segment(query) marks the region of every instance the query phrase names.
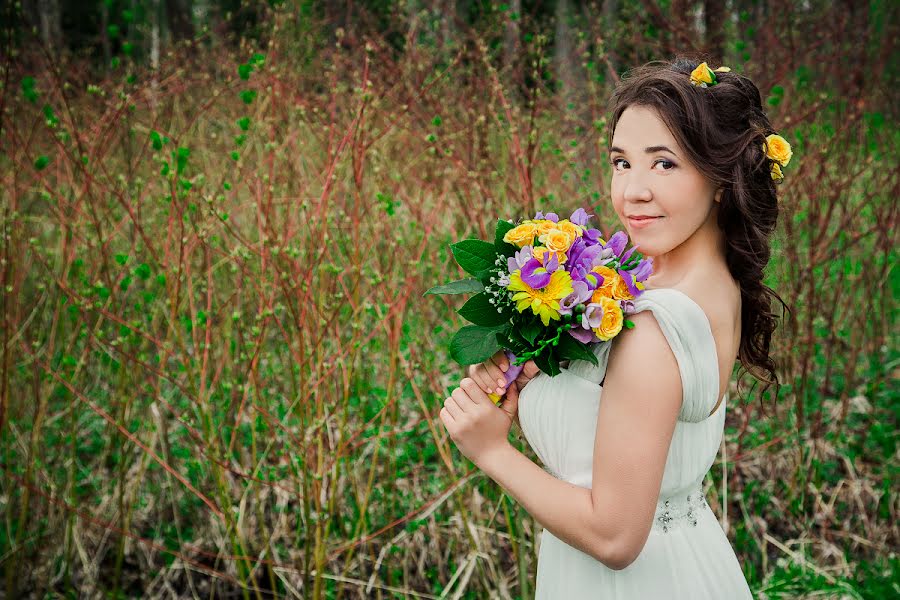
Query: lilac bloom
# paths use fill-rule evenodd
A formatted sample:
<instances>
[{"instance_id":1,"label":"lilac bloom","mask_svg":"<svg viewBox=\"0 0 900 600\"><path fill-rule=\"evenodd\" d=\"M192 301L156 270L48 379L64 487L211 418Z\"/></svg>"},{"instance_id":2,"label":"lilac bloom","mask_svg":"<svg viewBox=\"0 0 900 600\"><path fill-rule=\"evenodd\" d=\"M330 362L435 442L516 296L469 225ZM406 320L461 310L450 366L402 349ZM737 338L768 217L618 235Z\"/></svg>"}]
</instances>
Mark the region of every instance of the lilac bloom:
<instances>
[{"instance_id":1,"label":"lilac bloom","mask_svg":"<svg viewBox=\"0 0 900 600\"><path fill-rule=\"evenodd\" d=\"M545 218L543 213L542 211L538 211L535 216L534 219L535 220L542 220Z\"/></svg>"},{"instance_id":2,"label":"lilac bloom","mask_svg":"<svg viewBox=\"0 0 900 600\"><path fill-rule=\"evenodd\" d=\"M623 311L626 315L634 313L635 309L634 301L630 300L623 300L621 306L622 304Z\"/></svg>"},{"instance_id":3,"label":"lilac bloom","mask_svg":"<svg viewBox=\"0 0 900 600\"><path fill-rule=\"evenodd\" d=\"M586 330L579 326L580 327L574 327L568 330L568 332L572 337L580 342L587 344L593 342L598 341L593 331Z\"/></svg>"},{"instance_id":4,"label":"lilac bloom","mask_svg":"<svg viewBox=\"0 0 900 600\"><path fill-rule=\"evenodd\" d=\"M583 237L587 244L591 245L596 244L603 244L602 233L598 230L594 228L585 230Z\"/></svg>"},{"instance_id":5,"label":"lilac bloom","mask_svg":"<svg viewBox=\"0 0 900 600\"><path fill-rule=\"evenodd\" d=\"M595 256L591 266L593 267L600 266L604 266L609 263L615 261L614 251L610 248L603 248L601 252Z\"/></svg>"},{"instance_id":6,"label":"lilac bloom","mask_svg":"<svg viewBox=\"0 0 900 600\"><path fill-rule=\"evenodd\" d=\"M560 301L560 314L571 314L575 306L584 302L590 299L592 292L584 281L573 281L572 286L574 291Z\"/></svg>"},{"instance_id":7,"label":"lilac bloom","mask_svg":"<svg viewBox=\"0 0 900 600\"><path fill-rule=\"evenodd\" d=\"M605 245L606 248L611 248L616 256L620 256L625 248L628 239L626 234L622 231L617 231Z\"/></svg>"},{"instance_id":8,"label":"lilac bloom","mask_svg":"<svg viewBox=\"0 0 900 600\"><path fill-rule=\"evenodd\" d=\"M586 329L592 329L600 326L602 322L603 312L602 306L597 303L591 303L586 306L585 312L581 314L582 320L582 327Z\"/></svg>"},{"instance_id":9,"label":"lilac bloom","mask_svg":"<svg viewBox=\"0 0 900 600\"><path fill-rule=\"evenodd\" d=\"M559 269L559 258L555 252L545 252L543 257L546 262L544 266L548 273L552 273ZM551 258L547 259L548 254Z\"/></svg>"},{"instance_id":10,"label":"lilac bloom","mask_svg":"<svg viewBox=\"0 0 900 600\"><path fill-rule=\"evenodd\" d=\"M508 269L510 274L523 267L533 256L533 251L532 246L524 246L521 250L517 251L514 256L508 258Z\"/></svg>"},{"instance_id":11,"label":"lilac bloom","mask_svg":"<svg viewBox=\"0 0 900 600\"><path fill-rule=\"evenodd\" d=\"M572 215L569 220L574 224L582 227L586 226L588 220L591 216L582 208L578 208Z\"/></svg>"},{"instance_id":12,"label":"lilac bloom","mask_svg":"<svg viewBox=\"0 0 900 600\"><path fill-rule=\"evenodd\" d=\"M551 221L555 223L558 223L559 219L558 215L556 213L550 212L552 213L547 213L543 218Z\"/></svg>"},{"instance_id":13,"label":"lilac bloom","mask_svg":"<svg viewBox=\"0 0 900 600\"><path fill-rule=\"evenodd\" d=\"M551 276L549 272L543 266L538 259L532 257L521 270L521 280L534 289L539 289L544 287L550 282Z\"/></svg>"},{"instance_id":14,"label":"lilac bloom","mask_svg":"<svg viewBox=\"0 0 900 600\"><path fill-rule=\"evenodd\" d=\"M638 246L634 246L628 250L625 254L621 256L620 261L620 262L624 264L630 258L633 253L637 250Z\"/></svg>"}]
</instances>

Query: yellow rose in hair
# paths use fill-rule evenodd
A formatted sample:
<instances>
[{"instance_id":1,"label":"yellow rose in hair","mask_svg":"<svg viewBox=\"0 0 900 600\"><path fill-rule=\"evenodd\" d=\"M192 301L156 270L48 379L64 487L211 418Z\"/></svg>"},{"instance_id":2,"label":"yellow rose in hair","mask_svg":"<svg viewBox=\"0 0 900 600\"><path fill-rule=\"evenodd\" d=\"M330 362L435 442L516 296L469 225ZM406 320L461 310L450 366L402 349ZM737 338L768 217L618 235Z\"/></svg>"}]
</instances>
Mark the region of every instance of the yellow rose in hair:
<instances>
[{"instance_id":1,"label":"yellow rose in hair","mask_svg":"<svg viewBox=\"0 0 900 600\"><path fill-rule=\"evenodd\" d=\"M776 162L772 164L771 175L772 179L776 181L780 180L784 178L782 171L778 163Z\"/></svg>"},{"instance_id":2,"label":"yellow rose in hair","mask_svg":"<svg viewBox=\"0 0 900 600\"><path fill-rule=\"evenodd\" d=\"M520 248L532 244L537 233L537 227L531 223L524 223L508 231L504 236L503 241L520 247Z\"/></svg>"},{"instance_id":3,"label":"yellow rose in hair","mask_svg":"<svg viewBox=\"0 0 900 600\"><path fill-rule=\"evenodd\" d=\"M764 151L769 158L778 162L783 166L787 166L792 156L792 150L790 144L782 137L776 134L772 134L766 137L766 143L764 146ZM768 151L765 150L767 146Z\"/></svg>"},{"instance_id":4,"label":"yellow rose in hair","mask_svg":"<svg viewBox=\"0 0 900 600\"><path fill-rule=\"evenodd\" d=\"M707 84L707 85L715 83L715 77L713 73L709 68L706 62L702 62L698 67L693 70L690 76L691 83L695 85Z\"/></svg>"},{"instance_id":5,"label":"yellow rose in hair","mask_svg":"<svg viewBox=\"0 0 900 600\"><path fill-rule=\"evenodd\" d=\"M601 341L606 341L617 335L622 329L624 322L624 314L618 302L610 298L601 297L600 302L603 311L603 315L599 326L593 329L594 333L599 337Z\"/></svg>"}]
</instances>

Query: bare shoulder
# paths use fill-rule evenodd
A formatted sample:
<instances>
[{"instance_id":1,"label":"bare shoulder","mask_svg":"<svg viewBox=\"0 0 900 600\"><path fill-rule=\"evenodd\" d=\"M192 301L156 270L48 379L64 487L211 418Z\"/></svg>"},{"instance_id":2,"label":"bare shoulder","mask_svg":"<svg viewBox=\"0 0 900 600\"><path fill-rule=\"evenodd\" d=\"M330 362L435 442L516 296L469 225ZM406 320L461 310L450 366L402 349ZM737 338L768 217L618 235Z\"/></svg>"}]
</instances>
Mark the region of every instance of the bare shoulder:
<instances>
[{"instance_id":1,"label":"bare shoulder","mask_svg":"<svg viewBox=\"0 0 900 600\"><path fill-rule=\"evenodd\" d=\"M703 311L706 315L714 332L733 332L735 323L739 321L741 312L741 294L739 285L727 271L709 276L708 272L683 280L676 288L691 298Z\"/></svg>"}]
</instances>

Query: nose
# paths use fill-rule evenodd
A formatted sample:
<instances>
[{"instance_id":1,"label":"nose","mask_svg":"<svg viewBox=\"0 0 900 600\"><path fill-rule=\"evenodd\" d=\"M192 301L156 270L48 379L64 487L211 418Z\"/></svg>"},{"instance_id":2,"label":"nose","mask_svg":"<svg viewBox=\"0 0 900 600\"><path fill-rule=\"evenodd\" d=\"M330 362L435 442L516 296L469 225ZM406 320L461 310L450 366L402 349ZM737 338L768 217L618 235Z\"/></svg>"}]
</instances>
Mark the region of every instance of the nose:
<instances>
[{"instance_id":1,"label":"nose","mask_svg":"<svg viewBox=\"0 0 900 600\"><path fill-rule=\"evenodd\" d=\"M647 185L637 178L632 177L626 185L624 190L623 199L628 202L644 201L648 201L652 199L652 193L648 185Z\"/></svg>"}]
</instances>

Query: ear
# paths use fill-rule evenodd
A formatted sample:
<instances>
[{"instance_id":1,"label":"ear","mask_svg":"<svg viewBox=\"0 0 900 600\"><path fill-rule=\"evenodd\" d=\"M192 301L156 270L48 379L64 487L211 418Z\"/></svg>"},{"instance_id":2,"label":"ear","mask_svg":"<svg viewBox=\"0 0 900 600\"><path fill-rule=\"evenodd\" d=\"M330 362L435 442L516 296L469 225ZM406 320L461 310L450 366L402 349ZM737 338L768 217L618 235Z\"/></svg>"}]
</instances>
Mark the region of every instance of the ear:
<instances>
[{"instance_id":1,"label":"ear","mask_svg":"<svg viewBox=\"0 0 900 600\"><path fill-rule=\"evenodd\" d=\"M724 187L719 187L721 188L718 188L715 194L714 200L718 203L721 201L721 197L724 191Z\"/></svg>"}]
</instances>

